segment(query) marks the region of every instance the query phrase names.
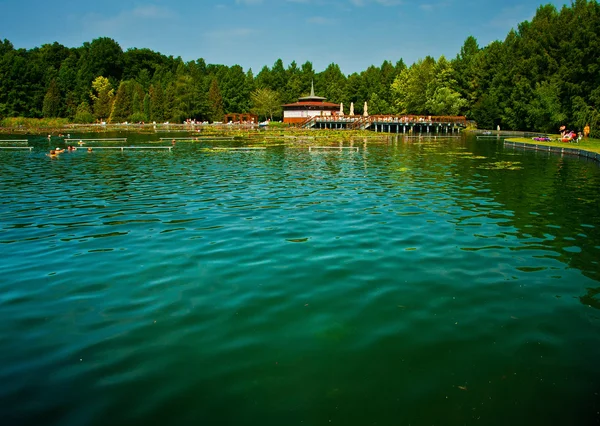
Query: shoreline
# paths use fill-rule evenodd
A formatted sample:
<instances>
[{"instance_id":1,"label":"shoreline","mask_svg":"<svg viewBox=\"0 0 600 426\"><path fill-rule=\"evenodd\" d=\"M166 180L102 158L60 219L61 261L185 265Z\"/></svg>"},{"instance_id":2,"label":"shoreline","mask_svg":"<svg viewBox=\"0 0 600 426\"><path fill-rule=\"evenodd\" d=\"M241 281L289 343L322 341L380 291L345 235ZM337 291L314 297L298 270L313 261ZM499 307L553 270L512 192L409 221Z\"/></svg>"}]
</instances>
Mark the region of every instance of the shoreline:
<instances>
[{"instance_id":1,"label":"shoreline","mask_svg":"<svg viewBox=\"0 0 600 426\"><path fill-rule=\"evenodd\" d=\"M532 150L545 152L549 152L562 155L570 155L590 159L600 164L600 146L596 147L580 147L575 144L563 142L547 142L547 143L536 141L525 141L521 138L516 139L505 139L503 142L504 147L520 148L526 150Z\"/></svg>"}]
</instances>

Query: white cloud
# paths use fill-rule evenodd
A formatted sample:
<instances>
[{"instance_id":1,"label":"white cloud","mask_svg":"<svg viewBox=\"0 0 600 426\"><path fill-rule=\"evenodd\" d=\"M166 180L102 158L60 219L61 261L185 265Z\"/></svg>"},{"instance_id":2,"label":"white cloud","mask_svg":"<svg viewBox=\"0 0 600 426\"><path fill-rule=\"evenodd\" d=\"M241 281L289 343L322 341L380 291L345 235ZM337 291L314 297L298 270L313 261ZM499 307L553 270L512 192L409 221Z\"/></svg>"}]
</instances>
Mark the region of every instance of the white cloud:
<instances>
[{"instance_id":1,"label":"white cloud","mask_svg":"<svg viewBox=\"0 0 600 426\"><path fill-rule=\"evenodd\" d=\"M131 11L132 15L139 18L160 18L164 17L165 9L154 5L145 6L136 8ZM168 10L167 13L171 13Z\"/></svg>"},{"instance_id":2,"label":"white cloud","mask_svg":"<svg viewBox=\"0 0 600 426\"><path fill-rule=\"evenodd\" d=\"M158 19L162 20L176 18L177 14L173 10L153 5L142 6L129 10L123 10L116 15L107 17L96 14L90 14L82 18L83 22L87 22L86 26L101 34L113 34L129 28L135 23L143 23Z\"/></svg>"}]
</instances>

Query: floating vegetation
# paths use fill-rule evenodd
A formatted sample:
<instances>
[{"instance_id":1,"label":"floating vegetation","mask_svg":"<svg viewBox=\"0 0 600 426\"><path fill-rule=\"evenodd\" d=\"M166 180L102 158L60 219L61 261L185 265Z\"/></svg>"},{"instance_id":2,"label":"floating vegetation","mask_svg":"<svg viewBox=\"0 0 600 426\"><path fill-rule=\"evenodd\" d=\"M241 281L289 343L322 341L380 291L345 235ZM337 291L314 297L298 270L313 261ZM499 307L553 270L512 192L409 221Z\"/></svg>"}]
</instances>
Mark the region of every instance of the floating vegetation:
<instances>
[{"instance_id":1,"label":"floating vegetation","mask_svg":"<svg viewBox=\"0 0 600 426\"><path fill-rule=\"evenodd\" d=\"M402 167L397 170L401 172L406 172L410 170L408 167Z\"/></svg>"},{"instance_id":2,"label":"floating vegetation","mask_svg":"<svg viewBox=\"0 0 600 426\"><path fill-rule=\"evenodd\" d=\"M448 152L440 153L440 155L457 156L463 157L466 156L473 156L473 153L469 152L462 152L450 151L452 152Z\"/></svg>"},{"instance_id":3,"label":"floating vegetation","mask_svg":"<svg viewBox=\"0 0 600 426\"><path fill-rule=\"evenodd\" d=\"M482 169L493 170L519 170L524 168L520 166L521 163L517 161L498 161L496 162L490 163L479 166L478 168Z\"/></svg>"},{"instance_id":4,"label":"floating vegetation","mask_svg":"<svg viewBox=\"0 0 600 426\"><path fill-rule=\"evenodd\" d=\"M310 239L308 238L297 238L293 239L287 239L285 240L289 242L300 243L306 242Z\"/></svg>"},{"instance_id":5,"label":"floating vegetation","mask_svg":"<svg viewBox=\"0 0 600 426\"><path fill-rule=\"evenodd\" d=\"M543 271L547 269L546 267L533 267L524 266L520 267L515 268L520 271L528 273L535 272Z\"/></svg>"}]
</instances>

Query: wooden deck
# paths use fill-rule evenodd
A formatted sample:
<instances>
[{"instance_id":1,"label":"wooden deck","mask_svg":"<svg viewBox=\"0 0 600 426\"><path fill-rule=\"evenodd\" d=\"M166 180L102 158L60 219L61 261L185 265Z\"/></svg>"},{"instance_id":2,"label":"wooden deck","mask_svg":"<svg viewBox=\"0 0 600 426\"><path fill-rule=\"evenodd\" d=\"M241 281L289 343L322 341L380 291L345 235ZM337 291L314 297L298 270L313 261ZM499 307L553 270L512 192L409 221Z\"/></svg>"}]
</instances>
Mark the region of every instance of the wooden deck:
<instances>
[{"instance_id":1,"label":"wooden deck","mask_svg":"<svg viewBox=\"0 0 600 426\"><path fill-rule=\"evenodd\" d=\"M298 126L303 128L326 129L349 130L368 130L376 132L409 134L412 133L417 133L421 134L426 133L449 134L458 133L467 126L468 122L465 116L436 116L414 115L374 115L370 116L345 116L311 117L306 120Z\"/></svg>"}]
</instances>

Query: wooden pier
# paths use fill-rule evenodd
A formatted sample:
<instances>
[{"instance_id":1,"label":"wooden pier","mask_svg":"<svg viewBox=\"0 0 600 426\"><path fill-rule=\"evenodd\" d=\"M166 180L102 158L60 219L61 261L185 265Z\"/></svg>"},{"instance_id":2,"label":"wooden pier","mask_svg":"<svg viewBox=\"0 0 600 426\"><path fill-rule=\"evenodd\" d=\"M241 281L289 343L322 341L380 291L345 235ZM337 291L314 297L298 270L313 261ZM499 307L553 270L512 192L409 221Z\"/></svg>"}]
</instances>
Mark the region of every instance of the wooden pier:
<instances>
[{"instance_id":1,"label":"wooden pier","mask_svg":"<svg viewBox=\"0 0 600 426\"><path fill-rule=\"evenodd\" d=\"M114 150L117 149L122 151L131 149L136 150L136 149L140 150L147 149L145 150L163 149L167 149L170 151L172 150L172 146L89 146L87 148L91 148L93 152L93 150L102 149L110 149ZM84 148L80 148L80 149L85 150L85 146Z\"/></svg>"},{"instance_id":2,"label":"wooden pier","mask_svg":"<svg viewBox=\"0 0 600 426\"><path fill-rule=\"evenodd\" d=\"M403 134L427 134L448 135L457 134L467 126L468 122L465 116L436 116L414 115L381 115L359 116L347 116L336 115L332 116L320 116L307 118L304 122L300 123L299 127L304 128L346 130L367 130L384 133Z\"/></svg>"},{"instance_id":3,"label":"wooden pier","mask_svg":"<svg viewBox=\"0 0 600 426\"><path fill-rule=\"evenodd\" d=\"M26 139L2 139L4 140L0 140L0 149L15 150L23 149L27 149L30 151L34 148L30 146L28 146L28 140Z\"/></svg>"}]
</instances>

